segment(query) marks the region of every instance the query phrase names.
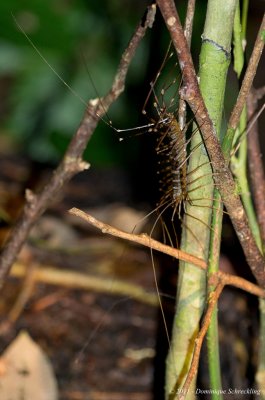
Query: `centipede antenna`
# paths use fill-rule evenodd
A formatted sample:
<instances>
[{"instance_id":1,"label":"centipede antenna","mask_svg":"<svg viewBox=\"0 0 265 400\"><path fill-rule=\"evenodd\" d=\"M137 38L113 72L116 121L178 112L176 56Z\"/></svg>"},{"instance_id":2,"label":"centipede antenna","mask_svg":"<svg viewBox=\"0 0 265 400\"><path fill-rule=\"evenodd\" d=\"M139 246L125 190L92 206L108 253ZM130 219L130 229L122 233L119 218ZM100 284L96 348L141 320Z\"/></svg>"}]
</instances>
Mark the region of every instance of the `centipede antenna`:
<instances>
[{"instance_id":1,"label":"centipede antenna","mask_svg":"<svg viewBox=\"0 0 265 400\"><path fill-rule=\"evenodd\" d=\"M132 131L136 131L141 129L148 128L155 126L155 123L151 123L137 127L124 129L114 129L119 133Z\"/></svg>"},{"instance_id":2,"label":"centipede antenna","mask_svg":"<svg viewBox=\"0 0 265 400\"><path fill-rule=\"evenodd\" d=\"M43 61L59 80L75 97L79 99L87 108L88 104L65 80L64 80L48 60L44 56L25 31L18 21L13 13L11 13L13 19L17 27L25 37L29 43ZM96 112L95 113L96 116L107 125L112 128L115 132L120 133L128 131L140 130L140 129L153 127L154 126L153 122L143 126L125 129L118 129L113 126L111 121L108 115L105 107L99 95L85 61L84 55L82 55L87 74L97 97L96 101L97 100L102 108L108 120L107 120L101 116Z\"/></svg>"},{"instance_id":3,"label":"centipede antenna","mask_svg":"<svg viewBox=\"0 0 265 400\"><path fill-rule=\"evenodd\" d=\"M30 44L34 49L39 56L50 69L57 77L61 82L62 84L66 86L69 91L76 97L86 106L87 106L87 104L85 100L61 77L54 67L50 64L30 38L23 28L19 23L14 14L11 12L12 17L17 27L25 37Z\"/></svg>"},{"instance_id":4,"label":"centipede antenna","mask_svg":"<svg viewBox=\"0 0 265 400\"><path fill-rule=\"evenodd\" d=\"M152 93L153 87L156 83L161 73L161 71L164 67L167 61L172 55L170 52L172 45L172 43L171 40L167 49L166 54L158 71L154 80L154 81L151 82L151 88L149 92L142 108L142 114L146 114L146 110L145 109L148 102Z\"/></svg>"}]
</instances>

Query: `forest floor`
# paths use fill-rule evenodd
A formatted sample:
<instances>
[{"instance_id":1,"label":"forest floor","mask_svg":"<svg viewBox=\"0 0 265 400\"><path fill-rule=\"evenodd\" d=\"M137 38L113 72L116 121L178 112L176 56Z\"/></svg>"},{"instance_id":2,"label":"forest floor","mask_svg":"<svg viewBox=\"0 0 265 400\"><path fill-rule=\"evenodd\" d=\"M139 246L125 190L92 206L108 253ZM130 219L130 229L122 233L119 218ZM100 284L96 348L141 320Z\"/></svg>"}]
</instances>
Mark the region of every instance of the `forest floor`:
<instances>
[{"instance_id":1,"label":"forest floor","mask_svg":"<svg viewBox=\"0 0 265 400\"><path fill-rule=\"evenodd\" d=\"M126 221L139 211L129 209L126 204L130 191L126 185L126 179L120 171L97 171L88 179L82 174L67 185L60 197L38 223L18 258L19 265L34 266L33 271L41 269L52 275L51 269L64 273L71 271L87 277L98 278L97 282L102 282L102 287L93 288L93 283L86 288L79 288L73 283L73 287L64 284L64 279L58 284L48 284L40 279L34 280L22 302L18 301L28 284L28 277L18 278L15 273L11 274L1 294L0 307L1 316L0 329L0 346L1 352L7 347L21 330L26 330L45 352L52 364L58 385L60 400L157 400L163 398L163 373L167 344L165 331L157 304L150 302L156 295L150 251L103 235L69 217L67 210L73 206L88 210L109 224L119 215L124 213ZM253 388L254 370L256 363L257 328L256 303L253 298L233 289L226 289L219 302L220 318L220 332L223 384L225 388ZM0 187L5 211L10 217L10 221L15 220L22 206L25 187L39 187L49 176L51 169L30 173L32 166L23 159L12 157L0 157ZM156 259L156 269L160 260L160 280L166 316L172 319L174 308L174 288L176 281L176 266L167 271L168 261ZM136 299L129 293L117 294L113 289L117 282L124 282L134 287L146 290L146 298ZM202 388L207 388L208 382L207 362L204 356L201 363L198 385ZM3 219L1 241L5 240L10 224L5 224ZM224 255L223 260L224 268L232 262ZM122 227L125 222L114 220ZM245 395L242 399L253 398Z\"/></svg>"}]
</instances>

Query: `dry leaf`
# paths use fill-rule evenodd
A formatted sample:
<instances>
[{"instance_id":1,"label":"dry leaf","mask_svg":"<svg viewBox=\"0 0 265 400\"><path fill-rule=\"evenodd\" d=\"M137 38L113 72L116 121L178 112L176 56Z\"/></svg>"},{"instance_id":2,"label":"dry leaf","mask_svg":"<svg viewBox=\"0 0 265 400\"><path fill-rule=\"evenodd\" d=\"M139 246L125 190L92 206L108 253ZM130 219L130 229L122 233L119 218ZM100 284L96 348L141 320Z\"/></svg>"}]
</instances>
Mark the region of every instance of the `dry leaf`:
<instances>
[{"instance_id":1,"label":"dry leaf","mask_svg":"<svg viewBox=\"0 0 265 400\"><path fill-rule=\"evenodd\" d=\"M40 347L34 342L26 331L22 331L8 347L0 359L0 399L3 400L57 400L58 396L57 383L50 363L47 357Z\"/></svg>"}]
</instances>

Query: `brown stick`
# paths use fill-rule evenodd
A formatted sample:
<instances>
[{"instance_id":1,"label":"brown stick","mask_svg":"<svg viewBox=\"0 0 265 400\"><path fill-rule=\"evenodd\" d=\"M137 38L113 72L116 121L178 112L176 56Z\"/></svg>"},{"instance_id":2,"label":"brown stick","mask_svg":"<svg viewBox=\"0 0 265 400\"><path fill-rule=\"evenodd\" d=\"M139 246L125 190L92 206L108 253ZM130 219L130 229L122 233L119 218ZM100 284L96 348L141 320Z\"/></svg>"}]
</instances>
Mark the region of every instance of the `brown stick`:
<instances>
[{"instance_id":1,"label":"brown stick","mask_svg":"<svg viewBox=\"0 0 265 400\"><path fill-rule=\"evenodd\" d=\"M154 19L156 8L154 4L148 8L147 13L137 28L127 48L122 56L112 87L108 94L100 100L90 102L89 105L77 131L71 141L62 161L54 172L49 183L43 189L40 193L35 195L29 190L26 191L26 202L22 214L12 232L2 252L0 260L0 289L3 285L6 277L10 269L27 237L30 230L36 221L42 214L60 191L63 185L79 172L89 168L89 164L82 161L82 155L94 131L101 116L107 111L109 107L118 97L124 89L125 80L129 66L134 56L136 50L148 27L151 27Z\"/></svg>"},{"instance_id":2,"label":"brown stick","mask_svg":"<svg viewBox=\"0 0 265 400\"><path fill-rule=\"evenodd\" d=\"M232 112L229 120L228 127L222 146L224 151L225 158L229 160L230 158L230 152L234 137L236 128L237 128L243 108L247 101L247 98L251 88L256 72L262 53L264 47L264 43L263 34L265 27L265 13L263 18L251 56L248 65L238 96L236 103Z\"/></svg>"},{"instance_id":3,"label":"brown stick","mask_svg":"<svg viewBox=\"0 0 265 400\"><path fill-rule=\"evenodd\" d=\"M243 278L230 274L222 272L223 271L218 271L218 272L212 275L209 279L209 284L212 285L216 285L220 282L222 282L222 284L236 287L256 296L264 298L265 296L265 290Z\"/></svg>"},{"instance_id":4,"label":"brown stick","mask_svg":"<svg viewBox=\"0 0 265 400\"><path fill-rule=\"evenodd\" d=\"M265 28L265 14L264 14L254 47L251 55L245 75L242 84L235 106L231 114L228 125L229 128L236 129L238 125L239 121L243 108L246 103L248 95L252 86L253 80L255 76L258 65L263 51L264 45L264 41L263 36Z\"/></svg>"},{"instance_id":5,"label":"brown stick","mask_svg":"<svg viewBox=\"0 0 265 400\"><path fill-rule=\"evenodd\" d=\"M189 0L188 2L186 15L184 27L184 34L186 38L189 47L190 49L192 35L193 23L195 11L196 0ZM179 102L178 119L179 124L181 129L184 129L186 120L186 105L185 100L184 100L180 98Z\"/></svg>"},{"instance_id":6,"label":"brown stick","mask_svg":"<svg viewBox=\"0 0 265 400\"><path fill-rule=\"evenodd\" d=\"M199 258L169 246L163 244L153 239L146 234L142 234L138 235L125 232L115 228L100 221L88 214L77 208L72 208L69 213L83 219L91 225L97 228L103 232L132 242L140 244L147 247L164 253L173 257L193 264L202 269L206 269L207 265L205 261Z\"/></svg>"},{"instance_id":7,"label":"brown stick","mask_svg":"<svg viewBox=\"0 0 265 400\"><path fill-rule=\"evenodd\" d=\"M213 292L211 292L206 313L203 319L202 328L201 328L195 341L195 345L191 365L184 384L180 391L181 393L177 398L180 400L185 400L186 396L189 391L190 386L193 380L197 373L200 355L201 349L203 342L204 338L206 334L211 321L212 314L215 309L217 302L222 292L224 285L222 282L219 282L217 286Z\"/></svg>"},{"instance_id":8,"label":"brown stick","mask_svg":"<svg viewBox=\"0 0 265 400\"><path fill-rule=\"evenodd\" d=\"M71 271L64 269L58 269L51 265L46 265L33 263L34 272L30 279L37 283L43 283L73 289L82 290L86 290L128 297L149 305L157 307L159 304L157 293L147 292L145 289L138 285L115 279L115 283L114 281L104 277L99 277L79 272ZM239 288L260 297L265 297L264 291L256 285L249 282L242 278L220 272L218 272L210 277L209 283L215 285L220 281L219 274L223 275L221 279L231 285ZM27 278L28 272L28 265L17 261L13 266L10 273L13 278Z\"/></svg>"},{"instance_id":9,"label":"brown stick","mask_svg":"<svg viewBox=\"0 0 265 400\"><path fill-rule=\"evenodd\" d=\"M114 280L109 278L90 275L87 272L83 273L74 271L70 271L66 269L58 269L51 265L41 265L34 264L37 268L35 269L33 278L34 282L44 283L45 284L54 285L66 288L91 291L113 295L123 296L137 300L137 301L157 307L159 303L156 293L148 292L141 286L117 279ZM28 266L20 262L15 262L10 273L12 277L23 278L27 276Z\"/></svg>"},{"instance_id":10,"label":"brown stick","mask_svg":"<svg viewBox=\"0 0 265 400\"><path fill-rule=\"evenodd\" d=\"M189 104L194 114L201 131L214 171L214 179L217 187L221 195L241 244L248 263L259 285L265 287L265 261L260 252L256 244L248 223L246 215L239 196L237 194L236 184L233 179L231 172L228 168L222 152L220 144L216 136L215 131L202 97L200 91L192 59L173 0L156 0L160 9L169 31L179 59L179 63L182 70L184 83L183 96Z\"/></svg>"},{"instance_id":11,"label":"brown stick","mask_svg":"<svg viewBox=\"0 0 265 400\"><path fill-rule=\"evenodd\" d=\"M220 271L211 276L208 282L211 285L215 285L215 290L211 292L209 296L207 310L203 319L202 326L195 341L195 346L191 364L189 371L184 384L181 390L181 395L177 396L179 400L184 400L191 384L193 380L197 373L201 349L204 339L211 321L212 314L216 306L218 300L222 292L225 285L231 285L242 289L252 294L265 298L265 291L242 278L224 273Z\"/></svg>"},{"instance_id":12,"label":"brown stick","mask_svg":"<svg viewBox=\"0 0 265 400\"><path fill-rule=\"evenodd\" d=\"M78 217L79 217L98 229L103 233L107 234L133 242L161 252L163 253L190 263L199 268L204 269L207 267L205 261L199 258L179 250L163 244L153 239L146 234L141 234L139 235L127 233L102 222L96 219L90 215L77 208L72 208L69 213ZM215 286L219 283L220 279L225 285L232 285L254 295L261 297L265 297L265 291L258 286L242 278L219 271L219 272L213 274L209 279L209 284Z\"/></svg>"},{"instance_id":13,"label":"brown stick","mask_svg":"<svg viewBox=\"0 0 265 400\"><path fill-rule=\"evenodd\" d=\"M189 0L188 2L184 28L184 34L186 38L187 42L190 48L191 43L192 33L193 23L195 11L196 0Z\"/></svg>"},{"instance_id":14,"label":"brown stick","mask_svg":"<svg viewBox=\"0 0 265 400\"><path fill-rule=\"evenodd\" d=\"M251 185L253 192L253 196L258 219L263 247L265 244L265 177L259 141L258 128L258 123L259 122L255 121L250 130L247 137L248 141L248 163L250 175ZM253 118L257 109L258 102L257 91L252 90L249 94L247 104L248 118L251 123L251 118ZM263 89L265 95L265 86Z\"/></svg>"}]
</instances>

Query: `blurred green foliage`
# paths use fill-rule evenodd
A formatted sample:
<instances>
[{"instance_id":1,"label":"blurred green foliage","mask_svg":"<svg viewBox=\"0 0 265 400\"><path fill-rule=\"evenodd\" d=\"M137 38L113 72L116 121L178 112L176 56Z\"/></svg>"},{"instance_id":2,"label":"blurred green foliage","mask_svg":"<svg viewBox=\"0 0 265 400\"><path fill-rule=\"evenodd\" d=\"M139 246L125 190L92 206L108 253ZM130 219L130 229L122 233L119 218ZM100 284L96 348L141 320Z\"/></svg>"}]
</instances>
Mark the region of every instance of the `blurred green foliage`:
<instances>
[{"instance_id":1,"label":"blurred green foliage","mask_svg":"<svg viewBox=\"0 0 265 400\"><path fill-rule=\"evenodd\" d=\"M81 119L85 109L84 103L93 98L104 95L110 87L122 53L150 1L134 0L107 0L103 2L84 0L69 1L65 0L11 0L0 2L0 97L1 138L5 137L12 141L22 151L35 160L57 162L64 152ZM128 74L125 93L110 108L109 115L115 127L123 129L134 127L149 122L141 118L141 110L150 87L150 83L155 76L165 54L170 39L158 11L153 29L149 31L138 49ZM142 150L142 137L137 141L134 137L119 143L117 133L102 122L89 143L85 156L93 165L103 165L120 164L133 166L138 162L139 146ZM193 32L192 46L195 66L198 62L206 3L202 0L197 3ZM45 58L63 79L84 101L73 95L41 58L17 26L13 16ZM183 0L178 2L178 11L183 22L187 3ZM230 102L230 109L236 88L226 97ZM163 76L160 84L166 86L170 78L163 84ZM229 83L230 92L233 84ZM134 136L129 131L127 136Z\"/></svg>"},{"instance_id":2,"label":"blurred green foliage","mask_svg":"<svg viewBox=\"0 0 265 400\"><path fill-rule=\"evenodd\" d=\"M0 83L2 87L2 118L1 134L13 138L20 148L31 157L39 161L56 161L63 153L79 123L85 108L84 104L67 89L37 53L17 26L13 16L41 53L58 73L85 102L90 99L105 94L110 87L122 53L145 9L145 2L124 0L121 14L121 6L118 0L102 2L79 0L72 2L61 0L29 0L22 2L18 0L0 3ZM86 154L89 161L101 165L129 161L136 157L137 141L119 144L117 134L101 122L100 127L90 142ZM124 95L121 101L114 105L110 112L115 127L117 119L119 128L127 128L137 123L130 118L137 115L142 105L136 106L130 102L130 96ZM148 52L147 40L141 46L130 70L129 79L131 83L138 80L145 68ZM94 88L88 76L88 70L94 84Z\"/></svg>"}]
</instances>

